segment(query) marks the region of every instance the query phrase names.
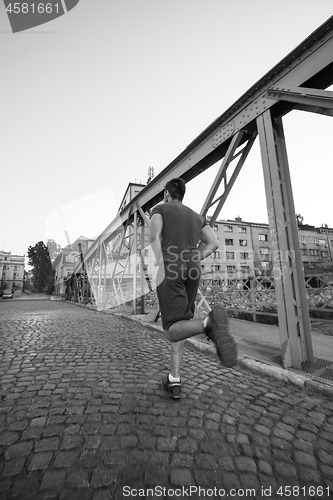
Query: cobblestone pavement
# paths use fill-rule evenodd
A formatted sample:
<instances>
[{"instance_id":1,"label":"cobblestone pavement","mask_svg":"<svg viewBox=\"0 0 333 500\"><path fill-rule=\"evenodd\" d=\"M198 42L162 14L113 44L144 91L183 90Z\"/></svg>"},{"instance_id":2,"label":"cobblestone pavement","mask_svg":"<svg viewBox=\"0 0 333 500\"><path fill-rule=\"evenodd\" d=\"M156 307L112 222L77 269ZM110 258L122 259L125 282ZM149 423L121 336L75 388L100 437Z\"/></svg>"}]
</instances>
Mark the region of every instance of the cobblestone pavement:
<instances>
[{"instance_id":1,"label":"cobblestone pavement","mask_svg":"<svg viewBox=\"0 0 333 500\"><path fill-rule=\"evenodd\" d=\"M329 499L333 494L333 400L320 395L308 395L293 386L240 367L229 369L221 367L216 357L199 351L188 344L185 351L183 375L184 384L181 401L172 401L159 387L159 380L169 369L169 346L160 333L128 319L100 313L62 302L40 301L7 301L0 304L0 378L0 500L12 499L95 500L130 498L259 498Z\"/></svg>"}]
</instances>

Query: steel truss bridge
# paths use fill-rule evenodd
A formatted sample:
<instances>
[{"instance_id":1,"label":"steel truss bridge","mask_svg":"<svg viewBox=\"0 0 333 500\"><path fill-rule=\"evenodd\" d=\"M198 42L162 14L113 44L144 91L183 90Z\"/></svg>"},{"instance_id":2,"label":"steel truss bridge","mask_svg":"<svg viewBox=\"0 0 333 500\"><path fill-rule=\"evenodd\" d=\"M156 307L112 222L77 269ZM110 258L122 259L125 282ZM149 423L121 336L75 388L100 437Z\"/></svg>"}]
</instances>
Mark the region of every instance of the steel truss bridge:
<instances>
[{"instance_id":1,"label":"steel truss bridge","mask_svg":"<svg viewBox=\"0 0 333 500\"><path fill-rule=\"evenodd\" d=\"M303 361L314 362L313 350L304 276L282 118L293 109L333 116L333 92L325 90L333 83L333 15L266 74L197 137L123 209L98 237L74 270L73 279L87 284L87 276L94 303L98 309L112 308L125 302L132 301L135 314L139 299L152 288L144 259L145 233L149 224L149 210L163 200L163 193L166 182L175 177L183 177L186 184L221 160L221 165L203 203L201 213L205 216L209 210L213 210L210 225L214 224L257 137L260 144L272 250L279 257L274 263L275 284L283 367L300 368ZM81 290L76 301L84 300L85 292ZM205 297L200 295L200 307L205 301ZM219 187L222 194L217 194Z\"/></svg>"}]
</instances>

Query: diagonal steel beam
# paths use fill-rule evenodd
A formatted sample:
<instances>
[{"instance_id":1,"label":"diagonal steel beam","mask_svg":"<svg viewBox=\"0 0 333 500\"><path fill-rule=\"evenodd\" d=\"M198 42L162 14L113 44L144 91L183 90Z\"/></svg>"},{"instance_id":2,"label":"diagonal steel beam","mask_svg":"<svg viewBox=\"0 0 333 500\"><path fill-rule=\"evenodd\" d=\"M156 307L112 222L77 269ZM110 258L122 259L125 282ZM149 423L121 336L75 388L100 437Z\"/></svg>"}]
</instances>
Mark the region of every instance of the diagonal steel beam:
<instances>
[{"instance_id":1,"label":"diagonal steel beam","mask_svg":"<svg viewBox=\"0 0 333 500\"><path fill-rule=\"evenodd\" d=\"M225 188L227 183L226 173L229 165L234 158L234 154L239 145L245 132L241 131L236 133L232 139L225 156L223 160L219 170L213 183L207 197L201 210L201 215L206 216L209 209L215 202L213 201L217 191L223 178L225 182Z\"/></svg>"},{"instance_id":2,"label":"diagonal steel beam","mask_svg":"<svg viewBox=\"0 0 333 500\"><path fill-rule=\"evenodd\" d=\"M205 216L210 208L217 203L218 204L210 220L211 227L215 222L227 198L250 151L251 150L257 135L256 130L250 138L240 153L233 155L243 135L243 131L235 135L232 141L211 189L211 190L201 211L201 214ZM240 157L229 181L227 181L227 170L230 163L238 156ZM224 193L213 201L213 199L221 183L222 179L224 179Z\"/></svg>"},{"instance_id":3,"label":"diagonal steel beam","mask_svg":"<svg viewBox=\"0 0 333 500\"><path fill-rule=\"evenodd\" d=\"M278 86L273 86L267 90L267 97L278 100L286 101L302 105L306 105L308 107L314 107L326 109L333 110L333 91L328 91L304 87L290 87L282 88Z\"/></svg>"}]
</instances>

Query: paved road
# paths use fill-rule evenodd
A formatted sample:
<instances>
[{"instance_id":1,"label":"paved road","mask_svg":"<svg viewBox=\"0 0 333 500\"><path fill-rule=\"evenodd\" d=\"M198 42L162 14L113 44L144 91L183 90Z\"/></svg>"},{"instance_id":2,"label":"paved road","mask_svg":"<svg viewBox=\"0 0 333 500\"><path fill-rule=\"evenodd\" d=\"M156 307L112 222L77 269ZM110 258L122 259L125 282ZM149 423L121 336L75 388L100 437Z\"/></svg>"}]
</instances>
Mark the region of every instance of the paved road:
<instances>
[{"instance_id":1,"label":"paved road","mask_svg":"<svg viewBox=\"0 0 333 500\"><path fill-rule=\"evenodd\" d=\"M333 496L333 400L320 395L308 395L292 386L239 367L233 370L222 368L215 357L187 345L183 371L184 387L181 401L172 401L159 387L158 381L169 368L169 346L158 331L137 324L128 319L100 313L62 302L13 300L0 302L0 378L0 500L16 499L95 500L130 498L262 498L327 499Z\"/></svg>"}]
</instances>

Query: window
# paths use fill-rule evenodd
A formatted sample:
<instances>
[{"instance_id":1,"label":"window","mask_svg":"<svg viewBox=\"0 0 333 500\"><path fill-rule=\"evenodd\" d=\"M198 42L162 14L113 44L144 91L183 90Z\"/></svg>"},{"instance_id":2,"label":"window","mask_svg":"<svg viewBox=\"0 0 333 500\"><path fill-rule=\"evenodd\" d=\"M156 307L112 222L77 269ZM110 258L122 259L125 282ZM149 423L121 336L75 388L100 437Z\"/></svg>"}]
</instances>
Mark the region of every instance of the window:
<instances>
[{"instance_id":1,"label":"window","mask_svg":"<svg viewBox=\"0 0 333 500\"><path fill-rule=\"evenodd\" d=\"M260 255L265 255L269 254L269 248L265 247L261 247L260 250Z\"/></svg>"},{"instance_id":2,"label":"window","mask_svg":"<svg viewBox=\"0 0 333 500\"><path fill-rule=\"evenodd\" d=\"M316 237L311 237L309 235L307 239L308 243L318 243L318 238Z\"/></svg>"},{"instance_id":3,"label":"window","mask_svg":"<svg viewBox=\"0 0 333 500\"><path fill-rule=\"evenodd\" d=\"M247 230L247 228L245 227L239 227L238 230L239 234L240 233L246 234Z\"/></svg>"},{"instance_id":4,"label":"window","mask_svg":"<svg viewBox=\"0 0 333 500\"><path fill-rule=\"evenodd\" d=\"M220 270L220 266L218 265L212 265L211 268L211 272L219 272Z\"/></svg>"},{"instance_id":5,"label":"window","mask_svg":"<svg viewBox=\"0 0 333 500\"><path fill-rule=\"evenodd\" d=\"M234 226L228 225L224 227L226 233L227 232L233 232L233 227Z\"/></svg>"},{"instance_id":6,"label":"window","mask_svg":"<svg viewBox=\"0 0 333 500\"><path fill-rule=\"evenodd\" d=\"M144 256L147 257L149 256L149 251L150 250L146 249L144 251Z\"/></svg>"},{"instance_id":7,"label":"window","mask_svg":"<svg viewBox=\"0 0 333 500\"><path fill-rule=\"evenodd\" d=\"M306 239L305 236L301 236L300 235L299 240L301 243L306 243Z\"/></svg>"},{"instance_id":8,"label":"window","mask_svg":"<svg viewBox=\"0 0 333 500\"><path fill-rule=\"evenodd\" d=\"M259 234L259 240L262 241L268 241L268 234Z\"/></svg>"},{"instance_id":9,"label":"window","mask_svg":"<svg viewBox=\"0 0 333 500\"><path fill-rule=\"evenodd\" d=\"M234 252L226 252L226 259L234 259Z\"/></svg>"},{"instance_id":10,"label":"window","mask_svg":"<svg viewBox=\"0 0 333 500\"><path fill-rule=\"evenodd\" d=\"M241 271L244 275L245 274L249 272L249 266L243 266L245 265L241 266Z\"/></svg>"},{"instance_id":11,"label":"window","mask_svg":"<svg viewBox=\"0 0 333 500\"><path fill-rule=\"evenodd\" d=\"M218 231L218 225L216 224L214 224L212 229L214 230L212 231Z\"/></svg>"},{"instance_id":12,"label":"window","mask_svg":"<svg viewBox=\"0 0 333 500\"><path fill-rule=\"evenodd\" d=\"M321 256L327 258L328 256L328 252L326 251L322 251L321 254Z\"/></svg>"},{"instance_id":13,"label":"window","mask_svg":"<svg viewBox=\"0 0 333 500\"><path fill-rule=\"evenodd\" d=\"M213 252L212 257L218 259L220 258L220 255L218 251L214 251L216 252Z\"/></svg>"},{"instance_id":14,"label":"window","mask_svg":"<svg viewBox=\"0 0 333 500\"><path fill-rule=\"evenodd\" d=\"M233 239L225 239L225 245L228 246L232 246L233 244Z\"/></svg>"},{"instance_id":15,"label":"window","mask_svg":"<svg viewBox=\"0 0 333 500\"><path fill-rule=\"evenodd\" d=\"M319 245L325 245L326 244L326 240L324 239L319 239L318 241Z\"/></svg>"},{"instance_id":16,"label":"window","mask_svg":"<svg viewBox=\"0 0 333 500\"><path fill-rule=\"evenodd\" d=\"M243 239L241 240L239 240L239 245L242 246L247 246L247 240Z\"/></svg>"},{"instance_id":17,"label":"window","mask_svg":"<svg viewBox=\"0 0 333 500\"><path fill-rule=\"evenodd\" d=\"M320 254L319 251L320 250L313 249L309 249L309 255L312 256L318 256Z\"/></svg>"},{"instance_id":18,"label":"window","mask_svg":"<svg viewBox=\"0 0 333 500\"><path fill-rule=\"evenodd\" d=\"M228 265L227 268L227 272L230 273L234 273L236 269L235 266Z\"/></svg>"},{"instance_id":19,"label":"window","mask_svg":"<svg viewBox=\"0 0 333 500\"><path fill-rule=\"evenodd\" d=\"M249 259L249 255L248 252L240 252L240 256L241 260L245 260Z\"/></svg>"},{"instance_id":20,"label":"window","mask_svg":"<svg viewBox=\"0 0 333 500\"><path fill-rule=\"evenodd\" d=\"M307 249L303 248L301 250L301 255L305 255L304 256L308 255Z\"/></svg>"},{"instance_id":21,"label":"window","mask_svg":"<svg viewBox=\"0 0 333 500\"><path fill-rule=\"evenodd\" d=\"M262 262L261 264L262 268L266 269L270 268L270 262Z\"/></svg>"}]
</instances>

